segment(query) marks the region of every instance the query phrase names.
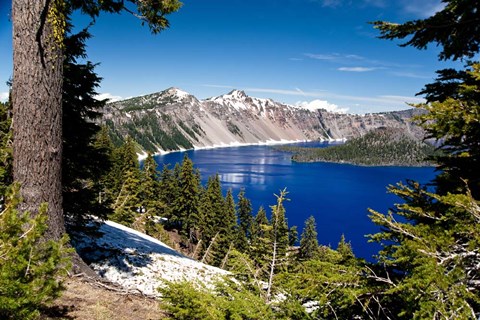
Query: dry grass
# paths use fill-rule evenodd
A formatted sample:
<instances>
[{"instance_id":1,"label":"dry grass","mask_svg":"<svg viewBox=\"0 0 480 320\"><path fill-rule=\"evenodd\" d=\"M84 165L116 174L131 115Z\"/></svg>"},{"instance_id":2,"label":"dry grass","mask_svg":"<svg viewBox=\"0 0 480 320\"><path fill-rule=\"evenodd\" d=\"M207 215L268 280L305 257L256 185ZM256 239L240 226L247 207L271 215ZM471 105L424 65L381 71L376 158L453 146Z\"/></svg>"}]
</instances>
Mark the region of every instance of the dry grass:
<instances>
[{"instance_id":1,"label":"dry grass","mask_svg":"<svg viewBox=\"0 0 480 320\"><path fill-rule=\"evenodd\" d=\"M45 311L45 315L41 319L56 320L69 320L73 319L84 320L135 320L139 319L152 320L165 318L158 305L158 301L154 299L131 294L127 295L124 293L108 290L92 283L79 278L70 278L65 282L66 290L60 298L56 301L52 307Z\"/></svg>"}]
</instances>

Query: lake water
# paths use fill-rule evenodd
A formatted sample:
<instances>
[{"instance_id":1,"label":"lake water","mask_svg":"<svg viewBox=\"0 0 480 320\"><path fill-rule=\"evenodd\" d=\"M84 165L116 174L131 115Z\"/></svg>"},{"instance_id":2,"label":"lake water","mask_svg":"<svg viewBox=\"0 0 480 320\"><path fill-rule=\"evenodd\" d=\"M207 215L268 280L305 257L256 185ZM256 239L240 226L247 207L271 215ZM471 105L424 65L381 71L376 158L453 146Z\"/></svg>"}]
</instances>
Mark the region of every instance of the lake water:
<instances>
[{"instance_id":1,"label":"lake water","mask_svg":"<svg viewBox=\"0 0 480 320\"><path fill-rule=\"evenodd\" d=\"M344 164L324 163L295 163L290 160L290 154L278 151L269 146L248 146L202 150L194 150L186 151L202 175L202 183L205 184L209 176L219 173L224 192L230 188L234 191L235 199L241 188L245 188L247 198L251 199L254 215L262 204L270 213L269 206L275 204L276 200L274 194L279 194L280 190L287 188L289 201L284 204L289 225L297 225L300 235L303 229L304 222L311 214L316 218L319 243L335 248L342 234L350 241L356 255L370 260L380 247L375 244L367 243L366 235L380 230L369 220L367 207L384 213L401 199L386 193L386 186L408 179L413 179L423 183L429 182L435 175L433 168L388 167L363 167ZM174 164L183 160L184 152L176 152L156 157L160 171L164 164ZM309 143L304 146L327 146L327 143Z\"/></svg>"}]
</instances>

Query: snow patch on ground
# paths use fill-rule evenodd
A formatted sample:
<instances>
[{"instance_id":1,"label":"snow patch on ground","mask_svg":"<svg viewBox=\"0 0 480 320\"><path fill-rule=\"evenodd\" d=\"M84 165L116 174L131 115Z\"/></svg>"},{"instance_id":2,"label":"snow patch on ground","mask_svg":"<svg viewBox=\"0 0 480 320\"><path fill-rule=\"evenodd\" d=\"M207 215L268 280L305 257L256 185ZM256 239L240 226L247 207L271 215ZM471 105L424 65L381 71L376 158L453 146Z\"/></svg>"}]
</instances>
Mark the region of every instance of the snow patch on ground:
<instances>
[{"instance_id":1,"label":"snow patch on ground","mask_svg":"<svg viewBox=\"0 0 480 320\"><path fill-rule=\"evenodd\" d=\"M97 238L86 235L78 238L82 240L74 244L80 254L99 275L130 290L137 290L147 295L159 296L157 289L166 281L185 281L200 282L208 286L213 286L214 282L221 277L229 274L227 271L201 263L183 255L156 239L132 229L111 221L102 222L99 231L101 236Z\"/></svg>"}]
</instances>

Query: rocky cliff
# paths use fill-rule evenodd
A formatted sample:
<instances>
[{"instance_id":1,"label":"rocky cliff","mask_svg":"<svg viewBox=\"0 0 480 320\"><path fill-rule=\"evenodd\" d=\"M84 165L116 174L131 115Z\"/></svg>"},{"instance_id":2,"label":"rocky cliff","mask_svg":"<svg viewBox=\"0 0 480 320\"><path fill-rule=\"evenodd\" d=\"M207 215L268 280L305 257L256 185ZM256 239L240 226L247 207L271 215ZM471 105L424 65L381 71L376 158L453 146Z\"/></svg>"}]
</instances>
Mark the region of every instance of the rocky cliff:
<instances>
[{"instance_id":1,"label":"rocky cliff","mask_svg":"<svg viewBox=\"0 0 480 320\"><path fill-rule=\"evenodd\" d=\"M248 96L242 91L235 90L222 96L201 100L177 88L171 88L161 92L107 104L105 108L103 121L108 126L115 141L119 142L129 135L135 140L144 151L160 152L194 148L290 141L346 139L361 136L370 130L381 127L399 128L420 139L423 135L423 131L409 120L417 110L410 110L362 115L333 113L322 110L310 111L302 108L284 104L268 99L262 99Z\"/></svg>"}]
</instances>

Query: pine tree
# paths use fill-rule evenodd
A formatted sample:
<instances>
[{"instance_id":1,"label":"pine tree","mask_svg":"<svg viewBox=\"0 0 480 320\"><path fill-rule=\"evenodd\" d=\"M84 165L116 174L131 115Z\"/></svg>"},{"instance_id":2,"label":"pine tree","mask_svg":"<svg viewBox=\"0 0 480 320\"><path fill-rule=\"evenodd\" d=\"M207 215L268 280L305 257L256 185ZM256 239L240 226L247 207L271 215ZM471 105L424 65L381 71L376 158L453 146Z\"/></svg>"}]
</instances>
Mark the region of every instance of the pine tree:
<instances>
[{"instance_id":1,"label":"pine tree","mask_svg":"<svg viewBox=\"0 0 480 320\"><path fill-rule=\"evenodd\" d=\"M137 154L135 151L135 142L128 136L125 143L119 147L114 149L112 153L112 165L111 170L108 174L107 183L108 188L107 191L107 195L112 202L115 202L125 182L127 175L131 175L135 180L140 180L140 172Z\"/></svg>"},{"instance_id":2,"label":"pine tree","mask_svg":"<svg viewBox=\"0 0 480 320\"><path fill-rule=\"evenodd\" d=\"M251 202L245 196L245 191L243 187L238 195L238 212L239 230L237 239L236 244L237 249L242 252L247 252L249 244L249 240L251 237L253 220Z\"/></svg>"},{"instance_id":3,"label":"pine tree","mask_svg":"<svg viewBox=\"0 0 480 320\"><path fill-rule=\"evenodd\" d=\"M480 108L480 64L467 63L465 72L439 71L440 78L432 85L427 85L422 93L427 95L430 103L417 105L428 112L418 118L429 137L437 140L445 155L437 158L442 169L433 186L423 186L413 181L389 187L389 190L404 201L385 215L371 210L371 219L383 228L381 232L371 237L384 245L379 257L388 269L382 278L375 274L369 274L385 285L380 301L389 302L388 308L398 309L399 318L412 319L476 319L480 310L480 282L478 281L480 254L471 248L477 248L479 242L479 220L478 198L480 194L480 178L476 169L479 158ZM432 42L441 46L439 58L444 60L474 57L479 51L478 3L464 0L458 1L447 0L444 8L429 18L398 24L376 22L384 38L391 39L412 37L406 44L421 48Z\"/></svg>"},{"instance_id":4,"label":"pine tree","mask_svg":"<svg viewBox=\"0 0 480 320\"><path fill-rule=\"evenodd\" d=\"M355 255L354 255L351 244L350 242L346 242L345 236L342 234L341 238L337 246L337 247L336 251L341 255L342 259L340 263L344 264L348 265L346 264L356 263Z\"/></svg>"},{"instance_id":5,"label":"pine tree","mask_svg":"<svg viewBox=\"0 0 480 320\"><path fill-rule=\"evenodd\" d=\"M219 238L217 248L215 254L214 265L219 266L223 265L225 259L228 259L227 255L233 246L234 242L237 237L237 230L236 215L235 204L233 196L231 189L229 189L225 198L224 201L223 218L217 228L219 232Z\"/></svg>"},{"instance_id":6,"label":"pine tree","mask_svg":"<svg viewBox=\"0 0 480 320\"><path fill-rule=\"evenodd\" d=\"M153 211L158 208L159 204L159 189L160 187L158 179L157 163L155 161L152 154L149 152L143 164L143 168L141 176L141 198L142 206L147 214L151 212L148 211ZM150 214L156 214L155 211Z\"/></svg>"},{"instance_id":7,"label":"pine tree","mask_svg":"<svg viewBox=\"0 0 480 320\"><path fill-rule=\"evenodd\" d=\"M4 200L8 186L11 185L13 179L12 168L12 142L11 119L11 115L10 106L9 102L5 103L0 102L0 208L4 207L3 206Z\"/></svg>"},{"instance_id":8,"label":"pine tree","mask_svg":"<svg viewBox=\"0 0 480 320\"><path fill-rule=\"evenodd\" d=\"M128 170L125 175L125 180L121 187L120 191L117 197L113 203L113 214L110 215L110 219L119 223L123 224L127 226L131 226L135 220L137 215L137 211L140 207L141 203L139 196L140 186L139 187L140 182L137 175L132 170Z\"/></svg>"},{"instance_id":9,"label":"pine tree","mask_svg":"<svg viewBox=\"0 0 480 320\"><path fill-rule=\"evenodd\" d=\"M285 197L288 193L285 188L284 190L281 190L280 195L275 195L277 198L277 204L271 207L272 213L271 224L273 231L271 235L273 241L277 242L277 254L280 259L286 258L287 251L289 244L289 229L286 217L285 216L285 208L282 202L289 201L289 199Z\"/></svg>"},{"instance_id":10,"label":"pine tree","mask_svg":"<svg viewBox=\"0 0 480 320\"><path fill-rule=\"evenodd\" d=\"M177 198L173 201L172 223L177 224L182 235L190 239L193 231L194 233L194 227L198 225L200 220L199 211L199 199L200 177L198 172L193 168L193 162L189 159L186 153L185 154L181 167L179 167L179 172L174 173L178 175L178 183L179 189Z\"/></svg>"},{"instance_id":11,"label":"pine tree","mask_svg":"<svg viewBox=\"0 0 480 320\"><path fill-rule=\"evenodd\" d=\"M69 255L71 250L65 248L69 239L65 236L58 241L51 240L47 241L43 240L46 230L47 209L45 203L39 210L37 215L32 219L28 212L20 212L16 209L19 204L18 185L14 185L11 191L7 195L4 209L0 214L0 319L36 319L39 314L39 309L59 296L63 289L62 280L70 267Z\"/></svg>"},{"instance_id":12,"label":"pine tree","mask_svg":"<svg viewBox=\"0 0 480 320\"><path fill-rule=\"evenodd\" d=\"M298 258L301 260L308 260L313 258L317 256L319 247L318 244L316 225L315 218L311 215L305 222L305 226L301 235L300 242L300 246L298 254Z\"/></svg>"},{"instance_id":13,"label":"pine tree","mask_svg":"<svg viewBox=\"0 0 480 320\"><path fill-rule=\"evenodd\" d=\"M161 174L160 172L159 190L158 199L163 205L163 211L158 214L165 218L170 219L172 214L173 200L177 198L179 193L179 188L178 183L175 179L173 171L169 169L168 165L164 165ZM167 222L167 227L169 224Z\"/></svg>"},{"instance_id":14,"label":"pine tree","mask_svg":"<svg viewBox=\"0 0 480 320\"><path fill-rule=\"evenodd\" d=\"M101 115L100 111L105 104L106 100L96 100L96 89L99 85L101 79L95 72L95 65L90 62L80 63L79 58L86 59L85 42L91 37L87 29L82 30L78 33L71 35L72 24L67 20L67 30L68 35L65 39L65 57L63 73L64 78L62 99L63 119L63 155L62 159L63 207L67 225L71 228L83 227L92 215L104 218L108 210L106 206L98 201L99 183L104 172L108 170L110 165L109 150L98 148L95 140L100 128L95 122Z\"/></svg>"},{"instance_id":15,"label":"pine tree","mask_svg":"<svg viewBox=\"0 0 480 320\"><path fill-rule=\"evenodd\" d=\"M265 266L268 259L269 253L269 246L270 240L271 226L269 221L266 215L266 212L263 207L260 207L254 220L252 226L251 242L249 250L250 257L256 262L256 267L261 269Z\"/></svg>"},{"instance_id":16,"label":"pine tree","mask_svg":"<svg viewBox=\"0 0 480 320\"><path fill-rule=\"evenodd\" d=\"M283 203L286 199L285 197L287 193L285 189L280 192L280 195L276 195L278 204L271 206L272 211L271 232L271 256L269 270L266 298L266 302L270 302L273 284L273 279L276 269L281 260L286 254L286 249L288 245L288 227L285 221L285 211Z\"/></svg>"},{"instance_id":17,"label":"pine tree","mask_svg":"<svg viewBox=\"0 0 480 320\"><path fill-rule=\"evenodd\" d=\"M218 174L217 175L209 177L205 190L202 197L202 204L201 208L202 214L202 220L201 224L202 228L202 239L208 242L224 225L225 213L225 201L222 193L220 180Z\"/></svg>"}]
</instances>

